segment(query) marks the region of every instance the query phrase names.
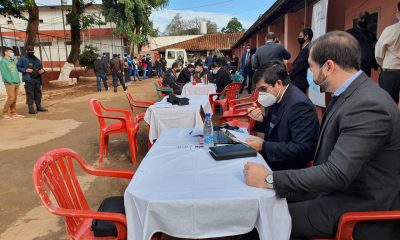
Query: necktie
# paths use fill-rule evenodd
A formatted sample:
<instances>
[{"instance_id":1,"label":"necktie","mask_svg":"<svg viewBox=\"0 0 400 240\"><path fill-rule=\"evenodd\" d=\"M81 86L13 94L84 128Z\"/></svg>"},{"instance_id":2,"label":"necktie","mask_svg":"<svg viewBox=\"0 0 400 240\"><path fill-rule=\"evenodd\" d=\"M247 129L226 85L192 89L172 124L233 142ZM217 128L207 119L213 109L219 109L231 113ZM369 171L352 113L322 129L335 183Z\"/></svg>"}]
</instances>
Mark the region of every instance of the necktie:
<instances>
[{"instance_id":1,"label":"necktie","mask_svg":"<svg viewBox=\"0 0 400 240\"><path fill-rule=\"evenodd\" d=\"M250 57L249 54L250 56L249 52L247 52L246 57L245 65L248 65L250 61Z\"/></svg>"}]
</instances>

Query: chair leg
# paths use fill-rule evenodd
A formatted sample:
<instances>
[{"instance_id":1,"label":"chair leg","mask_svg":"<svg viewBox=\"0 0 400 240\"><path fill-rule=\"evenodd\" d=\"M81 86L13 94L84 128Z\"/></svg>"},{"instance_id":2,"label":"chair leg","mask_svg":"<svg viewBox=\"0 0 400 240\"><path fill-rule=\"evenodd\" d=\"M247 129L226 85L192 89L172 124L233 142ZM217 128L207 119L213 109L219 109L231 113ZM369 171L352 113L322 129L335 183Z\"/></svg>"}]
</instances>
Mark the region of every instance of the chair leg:
<instances>
[{"instance_id":1,"label":"chair leg","mask_svg":"<svg viewBox=\"0 0 400 240\"><path fill-rule=\"evenodd\" d=\"M99 164L102 164L103 163L104 147L105 143L104 142L104 138L105 138L103 134L101 132L99 142Z\"/></svg>"},{"instance_id":2,"label":"chair leg","mask_svg":"<svg viewBox=\"0 0 400 240\"><path fill-rule=\"evenodd\" d=\"M135 133L131 132L128 132L128 135L130 150L132 163L136 166L137 165L136 154L136 150L135 141L136 143L135 137Z\"/></svg>"},{"instance_id":3,"label":"chair leg","mask_svg":"<svg viewBox=\"0 0 400 240\"><path fill-rule=\"evenodd\" d=\"M109 152L109 135L108 135L106 136L105 136L104 151L104 156L108 156Z\"/></svg>"}]
</instances>

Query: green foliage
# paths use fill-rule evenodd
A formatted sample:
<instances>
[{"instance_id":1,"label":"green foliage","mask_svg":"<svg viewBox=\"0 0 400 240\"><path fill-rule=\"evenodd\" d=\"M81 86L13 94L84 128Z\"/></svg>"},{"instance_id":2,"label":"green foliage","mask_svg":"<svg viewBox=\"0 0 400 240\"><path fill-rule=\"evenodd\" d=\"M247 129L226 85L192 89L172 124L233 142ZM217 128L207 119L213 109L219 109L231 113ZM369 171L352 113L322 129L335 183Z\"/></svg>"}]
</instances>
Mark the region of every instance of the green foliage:
<instances>
[{"instance_id":1,"label":"green foliage","mask_svg":"<svg viewBox=\"0 0 400 240\"><path fill-rule=\"evenodd\" d=\"M150 16L153 9L163 8L167 6L170 0L102 0L102 12L107 22L111 22L115 24L114 30L113 31L116 36L125 36L131 42L135 44L145 44L149 42L148 36L156 36L157 34L153 26L153 22L150 20Z\"/></svg>"},{"instance_id":2,"label":"green foliage","mask_svg":"<svg viewBox=\"0 0 400 240\"><path fill-rule=\"evenodd\" d=\"M0 0L0 14L1 16L10 17L20 18L21 19L28 20L27 18L23 16L23 12L27 10L31 5L33 1L34 0Z\"/></svg>"},{"instance_id":3,"label":"green foliage","mask_svg":"<svg viewBox=\"0 0 400 240\"><path fill-rule=\"evenodd\" d=\"M238 20L238 19L234 17L228 23L226 27L221 29L222 32L225 33L232 33L243 32L244 30L242 25Z\"/></svg>"},{"instance_id":4,"label":"green foliage","mask_svg":"<svg viewBox=\"0 0 400 240\"><path fill-rule=\"evenodd\" d=\"M96 13L85 14L85 8L92 5L93 4L93 0L86 1L82 0L77 0L73 2L76 6L76 12L73 13L72 7L67 9L66 20L67 24L79 24L81 30L89 29L88 28L107 24L101 19L101 17L100 16L95 14Z\"/></svg>"},{"instance_id":5,"label":"green foliage","mask_svg":"<svg viewBox=\"0 0 400 240\"><path fill-rule=\"evenodd\" d=\"M171 36L186 35L196 35L200 34L200 29L202 20L207 22L207 33L216 33L218 32L216 23L206 19L202 18L198 18L187 20L183 20L180 14L178 12L167 26L166 29L166 34Z\"/></svg>"},{"instance_id":6,"label":"green foliage","mask_svg":"<svg viewBox=\"0 0 400 240\"><path fill-rule=\"evenodd\" d=\"M98 52L99 51L97 47L91 45L87 45L86 47L85 45L85 49L79 56L79 61L80 65L85 67L87 69L93 69L93 66L94 62L99 55Z\"/></svg>"}]
</instances>

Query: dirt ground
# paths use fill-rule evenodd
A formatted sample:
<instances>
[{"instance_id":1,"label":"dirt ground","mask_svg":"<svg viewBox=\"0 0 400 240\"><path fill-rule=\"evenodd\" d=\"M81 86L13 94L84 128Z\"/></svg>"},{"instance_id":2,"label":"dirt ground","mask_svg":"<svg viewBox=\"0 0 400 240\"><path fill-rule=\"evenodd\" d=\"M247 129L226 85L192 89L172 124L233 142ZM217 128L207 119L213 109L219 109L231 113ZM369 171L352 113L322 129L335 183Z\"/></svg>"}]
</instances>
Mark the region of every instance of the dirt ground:
<instances>
[{"instance_id":1,"label":"dirt ground","mask_svg":"<svg viewBox=\"0 0 400 240\"><path fill-rule=\"evenodd\" d=\"M1 163L0 174L0 188L2 193L0 197L0 239L15 240L33 239L37 240L54 239L65 239L65 229L63 219L49 213L40 203L32 182L32 171L34 163L45 152L58 147L65 147L70 148L81 154L88 163L96 165L99 154L99 126L96 118L89 107L89 98L93 97L102 101L104 105L108 107L130 109L121 87L117 93L110 91L97 93L95 82L87 82L71 88L60 90L45 93L46 98L42 105L49 108L49 113L40 113L36 115L29 115L23 98L18 103L18 113L25 115L22 119L0 121L0 159ZM128 183L128 180L113 179L101 177L95 177L79 172L79 179L89 204L93 209L97 209L102 199L109 196L122 195ZM110 136L110 157L103 163L102 167L122 169L132 169L127 137L122 134ZM130 84L128 90L136 99L151 100L157 100L151 80ZM140 149L138 155L139 162L147 152L147 135L145 126L141 125L139 136Z\"/></svg>"}]
</instances>

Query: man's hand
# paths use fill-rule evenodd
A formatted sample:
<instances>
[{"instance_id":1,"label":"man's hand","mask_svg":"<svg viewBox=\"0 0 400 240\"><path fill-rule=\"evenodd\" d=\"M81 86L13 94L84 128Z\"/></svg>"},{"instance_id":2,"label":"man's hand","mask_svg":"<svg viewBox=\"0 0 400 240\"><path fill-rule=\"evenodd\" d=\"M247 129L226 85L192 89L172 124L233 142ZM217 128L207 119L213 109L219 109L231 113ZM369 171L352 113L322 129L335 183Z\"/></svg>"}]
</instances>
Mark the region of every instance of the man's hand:
<instances>
[{"instance_id":1,"label":"man's hand","mask_svg":"<svg viewBox=\"0 0 400 240\"><path fill-rule=\"evenodd\" d=\"M40 69L38 72L40 74L42 74L46 71L44 69Z\"/></svg>"},{"instance_id":2,"label":"man's hand","mask_svg":"<svg viewBox=\"0 0 400 240\"><path fill-rule=\"evenodd\" d=\"M26 68L25 72L26 71L28 73L32 73L33 71L34 70L30 68Z\"/></svg>"},{"instance_id":3,"label":"man's hand","mask_svg":"<svg viewBox=\"0 0 400 240\"><path fill-rule=\"evenodd\" d=\"M247 144L258 152L260 152L262 149L263 144L264 140L260 138L252 137L253 138L249 138L245 139L245 143L247 143Z\"/></svg>"},{"instance_id":4,"label":"man's hand","mask_svg":"<svg viewBox=\"0 0 400 240\"><path fill-rule=\"evenodd\" d=\"M253 119L259 122L263 122L264 118L264 116L263 116L261 108L260 108L255 104L254 103L252 108L251 106L248 110L248 116L249 116Z\"/></svg>"},{"instance_id":5,"label":"man's hand","mask_svg":"<svg viewBox=\"0 0 400 240\"><path fill-rule=\"evenodd\" d=\"M244 173L246 184L253 187L262 188L267 188L267 184L265 180L266 177L269 172L269 171L264 165L256 163L252 163L250 162L245 165L244 169Z\"/></svg>"}]
</instances>

